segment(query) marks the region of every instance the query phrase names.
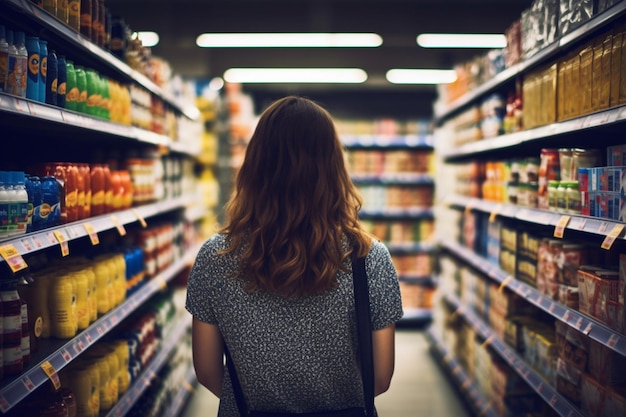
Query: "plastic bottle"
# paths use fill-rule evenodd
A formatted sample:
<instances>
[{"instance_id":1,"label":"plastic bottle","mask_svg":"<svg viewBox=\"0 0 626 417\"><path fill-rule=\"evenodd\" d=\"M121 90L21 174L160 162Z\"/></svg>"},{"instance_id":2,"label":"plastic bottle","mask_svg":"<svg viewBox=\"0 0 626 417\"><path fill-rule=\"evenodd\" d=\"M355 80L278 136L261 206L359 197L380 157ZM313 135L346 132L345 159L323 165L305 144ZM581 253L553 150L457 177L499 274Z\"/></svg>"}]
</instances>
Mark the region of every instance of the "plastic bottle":
<instances>
[{"instance_id":1,"label":"plastic bottle","mask_svg":"<svg viewBox=\"0 0 626 417\"><path fill-rule=\"evenodd\" d=\"M547 194L548 192L548 209L551 211L557 211L558 208L557 203L557 191L559 183L559 181L555 180L550 180L548 183Z\"/></svg>"},{"instance_id":2,"label":"plastic bottle","mask_svg":"<svg viewBox=\"0 0 626 417\"><path fill-rule=\"evenodd\" d=\"M6 172L0 170L0 240L6 240L9 236L8 226L9 220L9 198L7 186L7 177Z\"/></svg>"},{"instance_id":3,"label":"plastic bottle","mask_svg":"<svg viewBox=\"0 0 626 417\"><path fill-rule=\"evenodd\" d=\"M41 40L39 41L40 49L40 58L39 85L39 101L46 103L46 90L47 76L48 60L48 56L47 41Z\"/></svg>"},{"instance_id":4,"label":"plastic bottle","mask_svg":"<svg viewBox=\"0 0 626 417\"><path fill-rule=\"evenodd\" d=\"M66 109L76 111L77 109L78 101L80 93L78 89L75 69L72 61L66 59L66 92L65 107Z\"/></svg>"},{"instance_id":5,"label":"plastic bottle","mask_svg":"<svg viewBox=\"0 0 626 417\"><path fill-rule=\"evenodd\" d=\"M28 306L24 298L20 296L21 310L21 342L22 360L23 364L27 364L30 362L31 354L31 347L30 338L31 338L29 326L29 319Z\"/></svg>"},{"instance_id":6,"label":"plastic bottle","mask_svg":"<svg viewBox=\"0 0 626 417\"><path fill-rule=\"evenodd\" d=\"M14 171L13 175L15 186L17 210L17 235L21 235L26 233L28 220L28 195L25 184L25 173L20 171Z\"/></svg>"},{"instance_id":7,"label":"plastic bottle","mask_svg":"<svg viewBox=\"0 0 626 417\"><path fill-rule=\"evenodd\" d=\"M29 176L26 185L29 198L29 213L30 211L29 222L27 225L27 232L29 232L41 230L41 219L39 214L43 200L40 177L36 176Z\"/></svg>"},{"instance_id":8,"label":"plastic bottle","mask_svg":"<svg viewBox=\"0 0 626 417\"><path fill-rule=\"evenodd\" d=\"M19 96L19 89L20 85L19 80L21 80L21 69L19 63L18 51L14 42L14 32L11 30L7 30L6 34L8 45L8 61L7 70L6 93Z\"/></svg>"},{"instance_id":9,"label":"plastic bottle","mask_svg":"<svg viewBox=\"0 0 626 417\"><path fill-rule=\"evenodd\" d=\"M18 91L17 95L21 97L26 97L27 84L28 62L28 52L25 43L26 38L24 32L20 31L16 31L14 34L15 38L15 47L17 50L17 56L20 74L19 78L17 78L18 82Z\"/></svg>"},{"instance_id":10,"label":"plastic bottle","mask_svg":"<svg viewBox=\"0 0 626 417\"><path fill-rule=\"evenodd\" d=\"M51 335L51 320L48 295L50 286L51 275L45 272L37 275L34 281L34 298L35 302L33 303L34 315L34 322L33 331L35 338L49 338Z\"/></svg>"},{"instance_id":11,"label":"plastic bottle","mask_svg":"<svg viewBox=\"0 0 626 417\"><path fill-rule=\"evenodd\" d=\"M76 315L77 329L81 331L87 328L90 323L89 294L89 284L87 275L83 273L80 269L76 269L68 274L74 281L76 298Z\"/></svg>"},{"instance_id":12,"label":"plastic bottle","mask_svg":"<svg viewBox=\"0 0 626 417\"><path fill-rule=\"evenodd\" d=\"M101 99L100 106L102 110L101 117L106 120L110 120L111 99L110 94L109 83L108 79L102 77L100 78L101 94Z\"/></svg>"},{"instance_id":13,"label":"plastic bottle","mask_svg":"<svg viewBox=\"0 0 626 417\"><path fill-rule=\"evenodd\" d=\"M62 385L70 388L74 394L76 402L76 407L77 415L83 417L97 417L99 410L99 375L94 363L90 364L83 361L74 361L66 371L62 373Z\"/></svg>"},{"instance_id":14,"label":"plastic bottle","mask_svg":"<svg viewBox=\"0 0 626 417\"><path fill-rule=\"evenodd\" d=\"M94 217L105 213L105 174L103 166L100 164L93 164L90 168L90 175L91 179L90 183L91 187L91 213Z\"/></svg>"},{"instance_id":15,"label":"plastic bottle","mask_svg":"<svg viewBox=\"0 0 626 417\"><path fill-rule=\"evenodd\" d=\"M92 199L91 184L91 176L90 167L88 163L82 163L78 165L79 171L83 179L84 194L83 211L83 215L85 219L91 217L91 203Z\"/></svg>"},{"instance_id":16,"label":"plastic bottle","mask_svg":"<svg viewBox=\"0 0 626 417\"><path fill-rule=\"evenodd\" d=\"M59 55L57 61L58 82L57 89L57 105L62 108L65 108L66 101L67 81L67 76L66 61L64 55Z\"/></svg>"},{"instance_id":17,"label":"plastic bottle","mask_svg":"<svg viewBox=\"0 0 626 417\"><path fill-rule=\"evenodd\" d=\"M43 229L56 226L60 224L61 214L60 200L61 192L61 187L57 180L54 176L44 176L42 179L42 206L40 210L41 224Z\"/></svg>"},{"instance_id":18,"label":"plastic bottle","mask_svg":"<svg viewBox=\"0 0 626 417\"><path fill-rule=\"evenodd\" d=\"M6 30L4 25L0 23L0 92L5 92L6 90L7 76L8 62L9 46L6 37Z\"/></svg>"},{"instance_id":19,"label":"plastic bottle","mask_svg":"<svg viewBox=\"0 0 626 417\"><path fill-rule=\"evenodd\" d=\"M87 90L87 94L86 113L93 116L100 116L100 103L101 99L99 81L100 83L99 77L95 70L91 69L86 69Z\"/></svg>"},{"instance_id":20,"label":"plastic bottle","mask_svg":"<svg viewBox=\"0 0 626 417\"><path fill-rule=\"evenodd\" d=\"M91 0L82 0L80 4L80 33L89 39L91 39L92 33L91 35L92 29L92 4Z\"/></svg>"},{"instance_id":21,"label":"plastic bottle","mask_svg":"<svg viewBox=\"0 0 626 417\"><path fill-rule=\"evenodd\" d=\"M561 212L562 213L566 212L567 207L566 186L567 181L560 181L557 189L556 192L557 212Z\"/></svg>"},{"instance_id":22,"label":"plastic bottle","mask_svg":"<svg viewBox=\"0 0 626 417\"><path fill-rule=\"evenodd\" d=\"M5 177L5 186L7 202L8 220L6 224L7 230L7 237L12 238L18 235L18 224L20 208L19 205L19 199L16 187L15 178L12 170L4 173Z\"/></svg>"},{"instance_id":23,"label":"plastic bottle","mask_svg":"<svg viewBox=\"0 0 626 417\"><path fill-rule=\"evenodd\" d=\"M57 58L56 54L54 50L50 50L48 54L47 62L46 97L46 103L52 105L57 105L58 74L58 67Z\"/></svg>"},{"instance_id":24,"label":"plastic bottle","mask_svg":"<svg viewBox=\"0 0 626 417\"><path fill-rule=\"evenodd\" d=\"M581 214L581 210L582 202L581 195L578 184L578 181L571 181L566 183L566 188L567 212L573 214Z\"/></svg>"},{"instance_id":25,"label":"plastic bottle","mask_svg":"<svg viewBox=\"0 0 626 417\"><path fill-rule=\"evenodd\" d=\"M88 93L87 86L86 73L83 67L77 65L75 66L77 89L78 87L79 93L76 108L77 111L83 113L87 113L87 101Z\"/></svg>"},{"instance_id":26,"label":"plastic bottle","mask_svg":"<svg viewBox=\"0 0 626 417\"><path fill-rule=\"evenodd\" d=\"M78 32L80 32L81 4L81 0L68 0L68 25Z\"/></svg>"},{"instance_id":27,"label":"plastic bottle","mask_svg":"<svg viewBox=\"0 0 626 417\"><path fill-rule=\"evenodd\" d=\"M39 96L39 82L40 58L39 53L40 49L38 37L28 36L26 39L26 46L28 53L28 65L26 97L35 100L40 101Z\"/></svg>"}]
</instances>

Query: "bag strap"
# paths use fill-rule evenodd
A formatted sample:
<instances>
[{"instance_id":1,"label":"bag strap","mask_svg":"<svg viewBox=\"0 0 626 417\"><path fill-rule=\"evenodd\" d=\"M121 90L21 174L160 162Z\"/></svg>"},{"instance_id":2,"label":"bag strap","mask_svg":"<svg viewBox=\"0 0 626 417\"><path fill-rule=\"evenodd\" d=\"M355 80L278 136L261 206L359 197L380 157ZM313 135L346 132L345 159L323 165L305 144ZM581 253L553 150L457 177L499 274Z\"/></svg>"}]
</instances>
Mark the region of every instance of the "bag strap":
<instances>
[{"instance_id":1,"label":"bag strap","mask_svg":"<svg viewBox=\"0 0 626 417\"><path fill-rule=\"evenodd\" d=\"M365 257L356 258L356 254L353 257L353 278L356 318L357 324L357 331L359 342L358 346L360 354L365 406L367 416L374 417L374 383L372 334L368 282L365 266Z\"/></svg>"},{"instance_id":2,"label":"bag strap","mask_svg":"<svg viewBox=\"0 0 626 417\"><path fill-rule=\"evenodd\" d=\"M352 261L354 294L355 308L359 351L361 367L361 374L363 386L366 415L369 417L374 417L374 383L372 337L368 283L365 265L365 257L356 258L355 252L353 252ZM224 345L224 351L226 358L226 363L229 373L233 389L238 410L241 417L248 417L248 410L240 383L231 357L225 342Z\"/></svg>"}]
</instances>

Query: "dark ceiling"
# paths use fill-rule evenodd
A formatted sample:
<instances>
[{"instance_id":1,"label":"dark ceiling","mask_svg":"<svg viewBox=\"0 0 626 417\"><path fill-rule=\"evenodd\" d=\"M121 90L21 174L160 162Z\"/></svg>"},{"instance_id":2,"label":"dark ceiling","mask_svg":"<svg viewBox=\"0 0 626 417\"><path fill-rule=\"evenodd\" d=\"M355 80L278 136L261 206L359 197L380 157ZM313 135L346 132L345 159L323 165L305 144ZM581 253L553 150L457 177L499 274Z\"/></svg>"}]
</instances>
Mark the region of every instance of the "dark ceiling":
<instances>
[{"instance_id":1,"label":"dark ceiling","mask_svg":"<svg viewBox=\"0 0 626 417\"><path fill-rule=\"evenodd\" d=\"M356 67L365 69L369 76L365 84L353 85L245 85L244 90L265 101L289 93L301 94L328 101L342 100L341 106L344 110L353 107L356 113L364 114L370 111L382 116L423 115L430 115L433 101L436 96L436 88L431 86L390 85L385 79L385 72L392 68L449 68L476 55L483 54L485 50L449 49L425 49L418 46L415 41L417 34L425 32L487 33L503 33L531 2L527 0L169 0L106 0L106 4L112 14L121 16L133 31L152 30L158 32L161 40L151 53L169 61L174 72L186 78L205 79L221 75L230 67ZM195 45L195 38L202 32L375 32L383 36L383 45L377 48L327 49L242 49L202 49Z\"/></svg>"}]
</instances>

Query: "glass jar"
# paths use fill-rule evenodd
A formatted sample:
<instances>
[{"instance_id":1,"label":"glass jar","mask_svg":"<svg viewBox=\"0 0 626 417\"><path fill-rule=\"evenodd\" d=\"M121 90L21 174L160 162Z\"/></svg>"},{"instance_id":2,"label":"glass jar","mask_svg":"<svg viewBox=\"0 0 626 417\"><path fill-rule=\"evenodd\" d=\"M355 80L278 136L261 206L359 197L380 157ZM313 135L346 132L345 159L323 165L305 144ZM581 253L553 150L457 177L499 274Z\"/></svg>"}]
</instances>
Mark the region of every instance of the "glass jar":
<instances>
[{"instance_id":1,"label":"glass jar","mask_svg":"<svg viewBox=\"0 0 626 417\"><path fill-rule=\"evenodd\" d=\"M580 191L578 187L578 181L571 181L566 183L566 212L573 214L581 214L582 199Z\"/></svg>"},{"instance_id":2,"label":"glass jar","mask_svg":"<svg viewBox=\"0 0 626 417\"><path fill-rule=\"evenodd\" d=\"M560 212L564 213L567 209L566 188L567 181L561 181L556 191L556 208L558 212Z\"/></svg>"},{"instance_id":3,"label":"glass jar","mask_svg":"<svg viewBox=\"0 0 626 417\"><path fill-rule=\"evenodd\" d=\"M557 196L557 190L559 185L559 181L555 180L550 180L548 183L548 190L547 188L548 196L548 209L551 211L557 211L558 209Z\"/></svg>"}]
</instances>

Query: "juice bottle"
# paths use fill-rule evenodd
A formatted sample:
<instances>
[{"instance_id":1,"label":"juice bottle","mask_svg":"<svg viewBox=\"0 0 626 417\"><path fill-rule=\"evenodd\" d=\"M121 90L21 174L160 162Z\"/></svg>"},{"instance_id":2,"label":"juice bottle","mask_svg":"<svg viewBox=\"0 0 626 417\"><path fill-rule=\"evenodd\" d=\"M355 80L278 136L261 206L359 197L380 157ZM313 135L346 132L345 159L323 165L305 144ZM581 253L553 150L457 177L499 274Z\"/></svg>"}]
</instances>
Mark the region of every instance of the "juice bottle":
<instances>
[{"instance_id":1,"label":"juice bottle","mask_svg":"<svg viewBox=\"0 0 626 417\"><path fill-rule=\"evenodd\" d=\"M124 394L128 390L130 386L129 359L129 351L127 342L124 340L117 340L112 342L114 346L115 352L118 357L119 366L118 379L118 388L120 395Z\"/></svg>"},{"instance_id":2,"label":"juice bottle","mask_svg":"<svg viewBox=\"0 0 626 417\"><path fill-rule=\"evenodd\" d=\"M97 303L98 291L96 283L96 276L93 268L90 263L85 263L82 267L82 272L86 275L88 284L88 298L89 314L89 318L90 324L97 320L98 314L98 305Z\"/></svg>"},{"instance_id":3,"label":"juice bottle","mask_svg":"<svg viewBox=\"0 0 626 417\"><path fill-rule=\"evenodd\" d=\"M109 213L113 211L113 202L114 188L112 179L110 166L107 164L103 164L103 168L105 180L105 204L104 202L105 209L105 213Z\"/></svg>"},{"instance_id":4,"label":"juice bottle","mask_svg":"<svg viewBox=\"0 0 626 417\"><path fill-rule=\"evenodd\" d=\"M88 163L83 163L79 165L79 169L82 174L84 182L85 197L84 198L84 208L83 210L85 218L89 218L91 215L91 203L92 199L91 182L91 176L90 167Z\"/></svg>"},{"instance_id":5,"label":"juice bottle","mask_svg":"<svg viewBox=\"0 0 626 417\"><path fill-rule=\"evenodd\" d=\"M101 99L100 106L102 110L101 117L106 120L110 120L111 102L110 92L108 79L101 77L100 79L101 95Z\"/></svg>"},{"instance_id":6,"label":"juice bottle","mask_svg":"<svg viewBox=\"0 0 626 417\"><path fill-rule=\"evenodd\" d=\"M48 299L51 323L51 335L56 338L67 339L74 337L77 329L76 312L76 295L74 282L71 276L65 272L62 272L50 278Z\"/></svg>"},{"instance_id":7,"label":"juice bottle","mask_svg":"<svg viewBox=\"0 0 626 417\"><path fill-rule=\"evenodd\" d=\"M75 164L77 172L77 204L76 202L77 210L77 216L78 220L86 218L85 211L85 191L86 187L85 185L86 181L85 174L84 170L81 168L81 164Z\"/></svg>"},{"instance_id":8,"label":"juice bottle","mask_svg":"<svg viewBox=\"0 0 626 417\"><path fill-rule=\"evenodd\" d=\"M42 178L42 204L39 212L42 228L47 228L59 225L61 221L61 187L55 176L49 175Z\"/></svg>"},{"instance_id":9,"label":"juice bottle","mask_svg":"<svg viewBox=\"0 0 626 417\"><path fill-rule=\"evenodd\" d=\"M68 0L57 0L56 14L57 18L66 24L69 24L69 17Z\"/></svg>"},{"instance_id":10,"label":"juice bottle","mask_svg":"<svg viewBox=\"0 0 626 417\"><path fill-rule=\"evenodd\" d=\"M40 51L39 53L40 57L39 82L38 83L39 88L39 92L38 97L40 102L46 102L46 92L47 74L48 52L47 45L47 41L41 40L39 41Z\"/></svg>"},{"instance_id":11,"label":"juice bottle","mask_svg":"<svg viewBox=\"0 0 626 417\"><path fill-rule=\"evenodd\" d=\"M26 39L26 46L28 53L28 68L26 97L35 100L39 101L39 82L40 58L39 53L40 49L38 37L28 36Z\"/></svg>"},{"instance_id":12,"label":"juice bottle","mask_svg":"<svg viewBox=\"0 0 626 417\"><path fill-rule=\"evenodd\" d=\"M16 228L16 235L21 235L26 233L28 220L28 194L25 185L25 176L24 172L18 171L13 171L12 173L16 198L15 196Z\"/></svg>"},{"instance_id":13,"label":"juice bottle","mask_svg":"<svg viewBox=\"0 0 626 417\"><path fill-rule=\"evenodd\" d=\"M57 105L62 108L65 108L66 99L67 83L67 76L66 61L64 55L59 55L57 62L58 79L57 94Z\"/></svg>"},{"instance_id":14,"label":"juice bottle","mask_svg":"<svg viewBox=\"0 0 626 417\"><path fill-rule=\"evenodd\" d=\"M3 375L14 375L21 372L23 368L22 341L22 304L17 289L17 282L14 280L0 284L0 302L2 305L2 337Z\"/></svg>"},{"instance_id":15,"label":"juice bottle","mask_svg":"<svg viewBox=\"0 0 626 417\"><path fill-rule=\"evenodd\" d=\"M112 309L111 294L111 280L112 280L108 264L101 259L103 258L95 258L93 268L95 275L97 291L97 295L96 299L97 303L97 310L99 315L105 314Z\"/></svg>"},{"instance_id":16,"label":"juice bottle","mask_svg":"<svg viewBox=\"0 0 626 417\"><path fill-rule=\"evenodd\" d=\"M79 92L76 108L77 111L83 113L87 113L87 102L88 92L87 87L86 72L82 66L75 66L76 78L77 87Z\"/></svg>"},{"instance_id":17,"label":"juice bottle","mask_svg":"<svg viewBox=\"0 0 626 417\"><path fill-rule=\"evenodd\" d=\"M37 176L29 176L26 184L29 204L28 208L29 212L29 221L27 224L27 232L41 230L41 220L39 213L43 202L43 198L40 178Z\"/></svg>"},{"instance_id":18,"label":"juice bottle","mask_svg":"<svg viewBox=\"0 0 626 417\"><path fill-rule=\"evenodd\" d=\"M117 279L118 297L117 295L118 304L124 301L126 297L126 262L124 256L124 254L120 252L121 253L116 253L113 257L114 262L116 263Z\"/></svg>"},{"instance_id":19,"label":"juice bottle","mask_svg":"<svg viewBox=\"0 0 626 417\"><path fill-rule=\"evenodd\" d=\"M76 297L76 318L78 331L81 331L89 327L90 321L89 291L89 284L87 275L83 273L80 269L75 269L68 274L71 276L74 281Z\"/></svg>"},{"instance_id":20,"label":"juice bottle","mask_svg":"<svg viewBox=\"0 0 626 417\"><path fill-rule=\"evenodd\" d=\"M39 347L39 339L34 335L35 316L35 312L37 308L34 304L36 302L35 295L35 282L33 277L23 277L18 283L17 289L22 303L22 308L26 307L26 311L22 310L22 336L26 335L28 338L28 342L22 341L22 345L23 355L25 352L25 343L27 343L28 351L28 357L24 357L24 363L27 363L30 359L30 354L38 351ZM27 320L25 324L24 322L25 316Z\"/></svg>"},{"instance_id":21,"label":"juice bottle","mask_svg":"<svg viewBox=\"0 0 626 417\"><path fill-rule=\"evenodd\" d=\"M4 25L0 23L0 92L5 92L6 88L7 76L9 46L6 37L6 30Z\"/></svg>"},{"instance_id":22,"label":"juice bottle","mask_svg":"<svg viewBox=\"0 0 626 417\"><path fill-rule=\"evenodd\" d=\"M92 198L91 199L91 213L94 217L105 213L105 174L103 166L100 164L92 164L90 168L90 181Z\"/></svg>"},{"instance_id":23,"label":"juice bottle","mask_svg":"<svg viewBox=\"0 0 626 417\"><path fill-rule=\"evenodd\" d=\"M97 367L99 375L99 411L108 411L113 405L113 399L111 395L111 371L109 363L106 358L106 357L96 350L97 346L94 346L83 354L85 359L93 363Z\"/></svg>"},{"instance_id":24,"label":"juice bottle","mask_svg":"<svg viewBox=\"0 0 626 417\"><path fill-rule=\"evenodd\" d=\"M89 39L91 39L92 23L92 17L91 0L81 0L80 5L80 33Z\"/></svg>"},{"instance_id":25,"label":"juice bottle","mask_svg":"<svg viewBox=\"0 0 626 417\"><path fill-rule=\"evenodd\" d=\"M66 109L76 111L79 97L80 93L78 89L76 74L74 66L72 60L66 60L66 92L65 107Z\"/></svg>"},{"instance_id":26,"label":"juice bottle","mask_svg":"<svg viewBox=\"0 0 626 417\"><path fill-rule=\"evenodd\" d=\"M9 235L9 206L10 202L9 197L7 186L7 173L3 171L0 171L0 240L8 239Z\"/></svg>"},{"instance_id":27,"label":"juice bottle","mask_svg":"<svg viewBox=\"0 0 626 417\"><path fill-rule=\"evenodd\" d=\"M86 72L87 96L86 107L86 113L93 116L99 116L99 109L101 97L100 94L99 81L99 77L95 70L91 69L87 69Z\"/></svg>"},{"instance_id":28,"label":"juice bottle","mask_svg":"<svg viewBox=\"0 0 626 417\"><path fill-rule=\"evenodd\" d=\"M101 39L100 16L100 4L99 0L91 0L92 26L91 34L91 38L92 42L99 46L103 45L102 44Z\"/></svg>"},{"instance_id":29,"label":"juice bottle","mask_svg":"<svg viewBox=\"0 0 626 417\"><path fill-rule=\"evenodd\" d=\"M9 94L18 95L18 86L17 82L20 78L18 60L18 53L16 47L14 43L14 35L13 31L9 29L10 30L6 30L6 38L8 46L6 78L5 91Z\"/></svg>"},{"instance_id":30,"label":"juice bottle","mask_svg":"<svg viewBox=\"0 0 626 417\"><path fill-rule=\"evenodd\" d=\"M75 398L77 415L83 417L94 417L98 416L99 410L99 373L97 369L94 365L79 360L71 363L69 367L60 373L62 385L71 389Z\"/></svg>"},{"instance_id":31,"label":"juice bottle","mask_svg":"<svg viewBox=\"0 0 626 417\"><path fill-rule=\"evenodd\" d=\"M43 338L48 338L51 336L50 315L49 310L48 293L51 275L46 272L37 275L34 281L33 323L33 334L36 339Z\"/></svg>"},{"instance_id":32,"label":"juice bottle","mask_svg":"<svg viewBox=\"0 0 626 417\"><path fill-rule=\"evenodd\" d=\"M15 79L17 80L18 91L16 95L22 97L26 97L27 82L28 64L28 52L25 43L26 39L25 37L25 33L21 31L15 31L15 46L17 50L17 64L19 67L19 77Z\"/></svg>"},{"instance_id":33,"label":"juice bottle","mask_svg":"<svg viewBox=\"0 0 626 417\"><path fill-rule=\"evenodd\" d=\"M81 8L81 0L68 0L68 25L78 32L80 32Z\"/></svg>"},{"instance_id":34,"label":"juice bottle","mask_svg":"<svg viewBox=\"0 0 626 417\"><path fill-rule=\"evenodd\" d=\"M48 51L47 64L46 87L46 103L52 105L57 105L58 72L57 56L54 50Z\"/></svg>"},{"instance_id":35,"label":"juice bottle","mask_svg":"<svg viewBox=\"0 0 626 417\"><path fill-rule=\"evenodd\" d=\"M22 334L21 342L22 360L23 364L27 364L30 362L31 354L31 336L29 326L29 319L28 306L24 298L20 296L21 308L21 336Z\"/></svg>"}]
</instances>

